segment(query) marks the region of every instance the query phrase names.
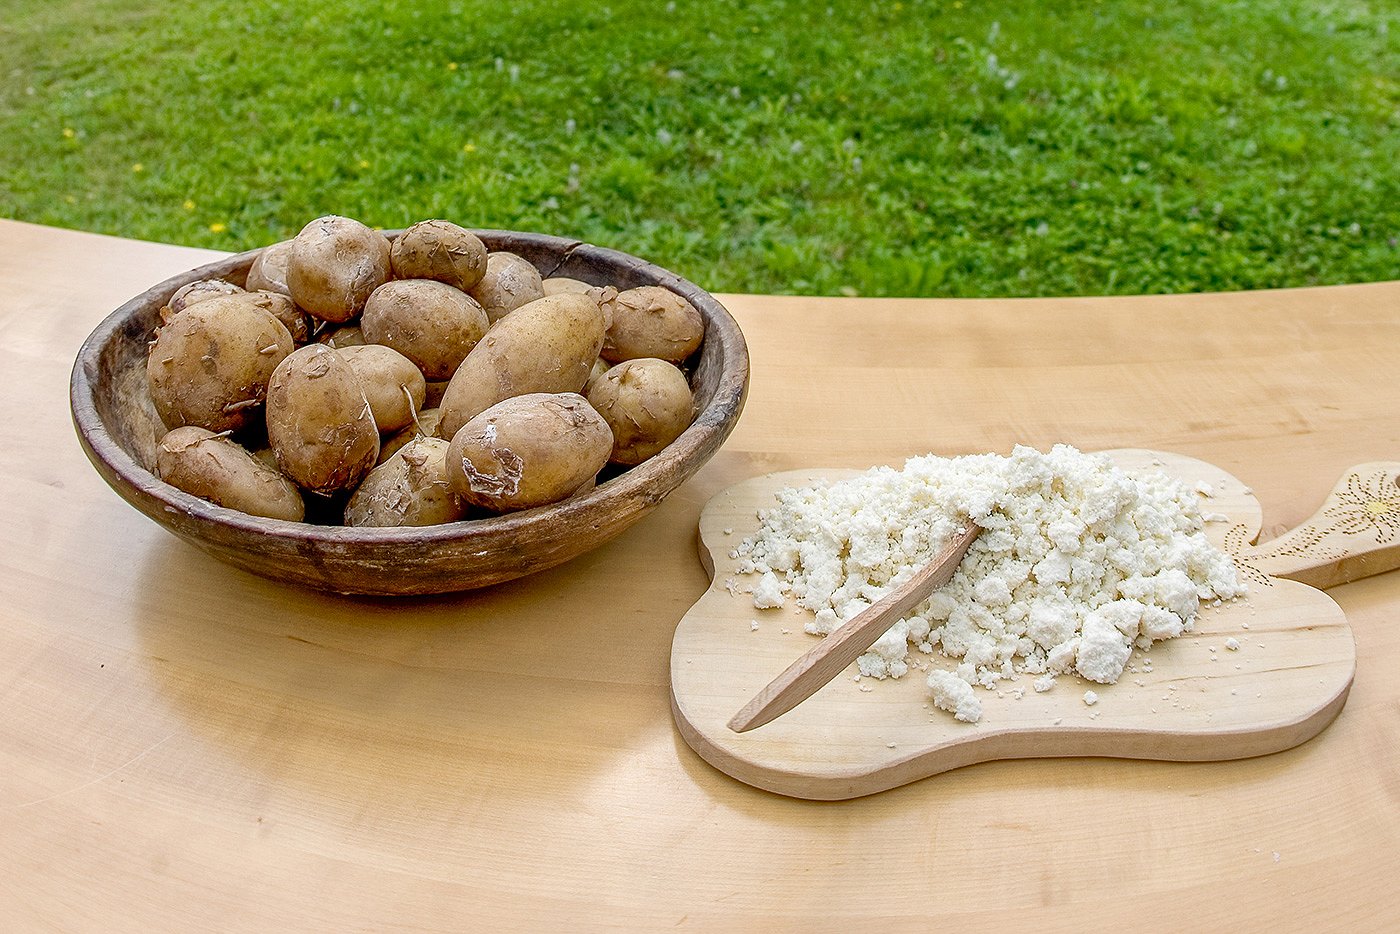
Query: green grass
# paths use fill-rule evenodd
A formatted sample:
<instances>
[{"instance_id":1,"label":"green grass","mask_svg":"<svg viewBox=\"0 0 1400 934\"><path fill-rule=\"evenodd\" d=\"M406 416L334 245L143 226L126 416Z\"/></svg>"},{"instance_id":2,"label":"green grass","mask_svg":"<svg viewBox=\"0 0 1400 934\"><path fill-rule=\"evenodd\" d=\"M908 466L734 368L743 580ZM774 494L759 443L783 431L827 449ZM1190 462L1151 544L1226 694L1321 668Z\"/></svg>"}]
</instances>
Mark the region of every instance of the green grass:
<instances>
[{"instance_id":1,"label":"green grass","mask_svg":"<svg viewBox=\"0 0 1400 934\"><path fill-rule=\"evenodd\" d=\"M669 13L650 0L611 0L611 4L288 2L167 4L146 0L6 0L0 42L0 216L234 251L288 236L313 216L334 211L386 228L437 215L475 226L540 230L589 240L655 259L711 289L805 294L1046 295L1243 289L1400 277L1400 9L1390 0L1113 0L1109 2L677 2Z\"/></svg>"}]
</instances>

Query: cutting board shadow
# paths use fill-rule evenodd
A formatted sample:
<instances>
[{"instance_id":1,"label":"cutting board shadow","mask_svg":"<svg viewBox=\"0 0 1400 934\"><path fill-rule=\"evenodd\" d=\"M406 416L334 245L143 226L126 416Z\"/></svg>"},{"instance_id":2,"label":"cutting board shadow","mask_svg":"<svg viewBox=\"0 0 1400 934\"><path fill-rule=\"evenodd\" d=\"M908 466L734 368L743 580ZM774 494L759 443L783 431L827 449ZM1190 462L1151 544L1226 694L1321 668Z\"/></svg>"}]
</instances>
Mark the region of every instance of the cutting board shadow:
<instances>
[{"instance_id":1,"label":"cutting board shadow","mask_svg":"<svg viewBox=\"0 0 1400 934\"><path fill-rule=\"evenodd\" d=\"M1400 543L1392 544L1383 525L1365 522L1392 508L1400 525L1400 464L1367 464L1351 469L1315 516L1297 529L1264 545L1253 545L1263 523L1260 505L1241 481L1211 464L1178 455L1134 449L1106 452L1127 470L1161 469L1191 485L1207 483L1213 492L1202 511L1218 515L1205 529L1214 543L1231 552L1251 588L1246 598L1202 609L1192 632L1135 654L1117 685L1098 685L1064 674L1049 692L1036 693L1031 674L1000 683L995 691L977 690L984 710L980 723L966 724L931 706L925 672L956 663L940 655L913 654L910 674L898 680L857 679L854 665L793 710L765 726L740 735L726 723L756 692L815 643L802 629L810 614L792 607L757 611L748 592L757 578L738 574L730 550L758 527L757 511L772 506L778 489L856 475L852 470L791 471L757 477L723 490L706 505L699 522L700 555L713 583L677 625L671 656L671 703L676 724L685 741L712 766L752 786L795 797L834 801L871 794L973 763L1008 758L1099 756L1187 761L1236 759L1277 752L1303 743L1323 730L1342 710L1355 672L1355 644L1346 616L1322 588L1400 564ZM1086 689L1097 693L1097 703L1085 703Z\"/></svg>"}]
</instances>

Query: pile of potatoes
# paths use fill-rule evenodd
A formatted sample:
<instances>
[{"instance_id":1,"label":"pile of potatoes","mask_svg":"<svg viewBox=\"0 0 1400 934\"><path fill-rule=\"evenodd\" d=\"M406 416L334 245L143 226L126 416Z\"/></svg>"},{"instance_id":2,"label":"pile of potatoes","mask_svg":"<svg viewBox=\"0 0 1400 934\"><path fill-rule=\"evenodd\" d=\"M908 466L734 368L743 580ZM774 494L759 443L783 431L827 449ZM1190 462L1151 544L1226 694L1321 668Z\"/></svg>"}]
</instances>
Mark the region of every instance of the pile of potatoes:
<instances>
[{"instance_id":1,"label":"pile of potatoes","mask_svg":"<svg viewBox=\"0 0 1400 934\"><path fill-rule=\"evenodd\" d=\"M297 521L341 521L350 526L422 526L546 505L591 490L606 465L635 466L663 449L691 423L694 403L683 367L703 343L701 314L673 292L653 285L623 291L565 278L544 279L529 261L508 252L490 252L472 232L440 219L417 222L393 240L348 217L326 216L310 222L295 238L263 249L247 274L246 288L219 280L198 281L176 291L165 308L146 364L150 396L168 432L159 442L155 467L161 479L208 501L256 516Z\"/></svg>"}]
</instances>

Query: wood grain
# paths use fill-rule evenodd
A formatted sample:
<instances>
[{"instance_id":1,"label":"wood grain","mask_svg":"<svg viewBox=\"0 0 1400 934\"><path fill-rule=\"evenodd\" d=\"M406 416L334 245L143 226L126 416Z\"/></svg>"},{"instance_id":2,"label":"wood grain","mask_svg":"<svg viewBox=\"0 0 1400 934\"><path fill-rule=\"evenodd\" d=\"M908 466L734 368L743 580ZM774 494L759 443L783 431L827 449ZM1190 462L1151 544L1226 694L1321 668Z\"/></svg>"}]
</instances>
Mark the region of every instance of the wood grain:
<instances>
[{"instance_id":1,"label":"wood grain","mask_svg":"<svg viewBox=\"0 0 1400 934\"><path fill-rule=\"evenodd\" d=\"M1167 449L1217 464L1249 485L1269 516L1265 539L1307 520L1328 484L1352 465L1398 456L1400 283L1225 295L1014 301L877 300L718 296L743 327L754 367L749 400L734 433L707 465L625 534L557 569L462 596L354 600L278 585L224 564L177 540L117 498L83 457L68 415L68 374L80 343L110 309L159 280L218 258L212 253L0 221L0 427L0 525L0 930L68 932L598 930L918 931L991 926L1048 932L1093 930L1378 931L1400 928L1400 778L1399 579L1385 574L1329 590L1355 632L1358 671L1343 715L1312 741L1275 755L1218 764L1062 758L990 762L838 805L783 798L734 781L703 762L677 734L668 711L669 651L676 623L709 585L693 544L701 506L724 488L762 474L820 464L856 468L924 452L1007 451L1012 443Z\"/></svg>"},{"instance_id":2,"label":"wood grain","mask_svg":"<svg viewBox=\"0 0 1400 934\"><path fill-rule=\"evenodd\" d=\"M1101 685L1063 674L1049 692L1035 693L1032 674L1001 682L995 692L978 690L984 713L977 724L962 723L931 706L925 681L931 667L951 669L956 663L937 654L920 660L902 680L858 679L854 666L783 718L745 736L730 729L729 714L814 641L801 630L811 613L795 609L757 611L749 594L755 577L738 574L732 544L758 531L757 511L773 507L778 489L848 476L849 472L798 471L772 474L738 484L715 497L700 515L700 538L713 579L712 586L680 622L671 652L672 709L685 740L713 766L754 786L795 797L833 800L872 794L967 765L1002 758L1088 756L1202 761L1249 757L1284 750L1312 738L1341 712L1356 668L1352 633L1339 607L1321 591L1288 580L1266 579L1242 599L1202 610L1194 632L1135 653L1118 684ZM1223 518L1206 524L1206 535L1224 549L1231 528L1258 529L1259 506L1240 481L1207 463L1174 454L1133 449L1107 452L1125 469L1161 469L1192 487L1205 483L1213 491L1202 511ZM1317 551L1312 566L1328 567L1349 559L1349 554ZM1099 698L1092 707L1084 702L1086 689Z\"/></svg>"}]
</instances>

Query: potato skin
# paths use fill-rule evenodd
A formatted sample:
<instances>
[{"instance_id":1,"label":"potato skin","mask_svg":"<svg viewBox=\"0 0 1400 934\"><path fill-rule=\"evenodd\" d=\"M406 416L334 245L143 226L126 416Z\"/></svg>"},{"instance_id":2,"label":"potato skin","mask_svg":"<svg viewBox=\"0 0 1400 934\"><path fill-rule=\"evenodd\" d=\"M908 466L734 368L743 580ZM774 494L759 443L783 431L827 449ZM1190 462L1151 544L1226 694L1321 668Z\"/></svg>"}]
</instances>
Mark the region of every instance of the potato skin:
<instances>
[{"instance_id":1,"label":"potato skin","mask_svg":"<svg viewBox=\"0 0 1400 934\"><path fill-rule=\"evenodd\" d=\"M312 319L297 307L290 297L280 292L268 290L250 291L244 293L247 300L266 310L283 323L298 346L305 343L310 339L312 328Z\"/></svg>"},{"instance_id":2,"label":"potato skin","mask_svg":"<svg viewBox=\"0 0 1400 934\"><path fill-rule=\"evenodd\" d=\"M345 512L345 525L362 527L424 526L456 521L464 517L467 505L449 489L446 465L449 442L438 438L417 437L369 473L349 499Z\"/></svg>"},{"instance_id":3,"label":"potato skin","mask_svg":"<svg viewBox=\"0 0 1400 934\"><path fill-rule=\"evenodd\" d=\"M381 433L396 431L412 423L414 415L423 405L427 385L421 373L411 360L390 347L374 344L366 344L341 348L337 351L349 364L360 381L377 427Z\"/></svg>"},{"instance_id":4,"label":"potato skin","mask_svg":"<svg viewBox=\"0 0 1400 934\"><path fill-rule=\"evenodd\" d=\"M611 462L626 465L636 465L650 458L668 445L687 428L693 419L692 395L685 377L674 364L655 358L638 358L618 364L590 384L586 398L608 424L614 435L614 445L610 457Z\"/></svg>"},{"instance_id":5,"label":"potato skin","mask_svg":"<svg viewBox=\"0 0 1400 934\"><path fill-rule=\"evenodd\" d=\"M492 323L515 309L544 297L542 280L537 269L529 262L516 254L501 251L488 253L486 270L483 279L469 290L471 295L481 306Z\"/></svg>"},{"instance_id":6,"label":"potato skin","mask_svg":"<svg viewBox=\"0 0 1400 934\"><path fill-rule=\"evenodd\" d=\"M184 285L174 292L168 302L160 311L162 325L169 324L174 317L189 306L220 295L240 294L246 291L235 284L219 279L204 279Z\"/></svg>"},{"instance_id":7,"label":"potato skin","mask_svg":"<svg viewBox=\"0 0 1400 934\"><path fill-rule=\"evenodd\" d=\"M326 330L316 338L317 342L335 349L342 349L353 346L359 346L369 343L366 339L360 326L356 324L343 326Z\"/></svg>"},{"instance_id":8,"label":"potato skin","mask_svg":"<svg viewBox=\"0 0 1400 934\"><path fill-rule=\"evenodd\" d=\"M291 297L299 307L317 318L337 323L348 321L360 314L369 295L389 278L391 270L389 241L385 236L350 218L328 215L312 221L293 239L288 260L286 282Z\"/></svg>"},{"instance_id":9,"label":"potato skin","mask_svg":"<svg viewBox=\"0 0 1400 934\"><path fill-rule=\"evenodd\" d=\"M440 410L435 407L419 411L416 423L411 423L387 440L382 441L377 465L381 465L417 437L436 437L436 432L440 419Z\"/></svg>"},{"instance_id":10,"label":"potato skin","mask_svg":"<svg viewBox=\"0 0 1400 934\"><path fill-rule=\"evenodd\" d=\"M449 485L466 502L499 512L536 507L565 499L585 485L605 465L612 446L612 434L603 418L577 393L532 393L500 401L465 424L452 438L447 458Z\"/></svg>"},{"instance_id":11,"label":"potato skin","mask_svg":"<svg viewBox=\"0 0 1400 934\"><path fill-rule=\"evenodd\" d=\"M286 327L266 310L238 294L216 296L187 307L159 331L147 361L148 386L157 410L168 429L192 424L214 431L236 430L248 423L258 405L265 399L271 373L293 350L292 338Z\"/></svg>"},{"instance_id":12,"label":"potato skin","mask_svg":"<svg viewBox=\"0 0 1400 934\"><path fill-rule=\"evenodd\" d=\"M625 360L651 357L679 364L700 347L704 332L704 322L700 313L681 297L661 286L643 286L618 293L608 304L611 315L606 339L601 355L610 362L617 363Z\"/></svg>"},{"instance_id":13,"label":"potato skin","mask_svg":"<svg viewBox=\"0 0 1400 934\"><path fill-rule=\"evenodd\" d=\"M543 291L546 296L566 292L571 292L581 294L586 294L594 287L580 280L568 277L552 277L541 280Z\"/></svg>"},{"instance_id":14,"label":"potato skin","mask_svg":"<svg viewBox=\"0 0 1400 934\"><path fill-rule=\"evenodd\" d=\"M225 436L193 425L173 429L163 437L157 446L157 473L162 480L186 492L215 504L255 516L299 522L305 518L305 505L297 486L280 473L260 462L242 447Z\"/></svg>"},{"instance_id":15,"label":"potato skin","mask_svg":"<svg viewBox=\"0 0 1400 934\"><path fill-rule=\"evenodd\" d=\"M391 264L395 278L436 280L463 291L469 290L482 280L487 268L487 249L480 239L468 230L444 220L434 219L418 222L405 229L393 242L391 249Z\"/></svg>"},{"instance_id":16,"label":"potato skin","mask_svg":"<svg viewBox=\"0 0 1400 934\"><path fill-rule=\"evenodd\" d=\"M374 465L379 451L379 434L360 380L341 352L318 344L309 344L293 352L277 367L269 384L267 399L267 437L283 473L307 490L325 495L354 486Z\"/></svg>"},{"instance_id":17,"label":"potato skin","mask_svg":"<svg viewBox=\"0 0 1400 934\"><path fill-rule=\"evenodd\" d=\"M489 318L476 300L453 286L430 279L402 279L388 282L376 289L367 301L360 326L367 341L393 348L414 362L427 380L438 381L448 380L490 326Z\"/></svg>"},{"instance_id":18,"label":"potato skin","mask_svg":"<svg viewBox=\"0 0 1400 934\"><path fill-rule=\"evenodd\" d=\"M290 291L287 285L287 270L293 240L283 240L265 247L252 262L246 280L246 288L250 291L270 291L290 296Z\"/></svg>"},{"instance_id":19,"label":"potato skin","mask_svg":"<svg viewBox=\"0 0 1400 934\"><path fill-rule=\"evenodd\" d=\"M514 311L494 324L462 362L448 385L439 407L443 411L438 435L449 439L469 420L503 399L530 393L578 392L584 387L603 340L604 328L600 307L586 295L562 294L539 299Z\"/></svg>"}]
</instances>

